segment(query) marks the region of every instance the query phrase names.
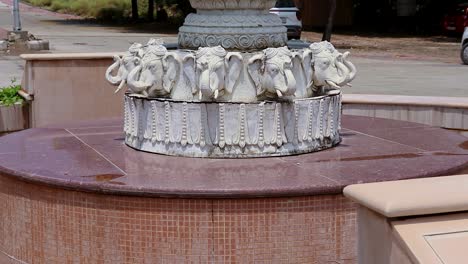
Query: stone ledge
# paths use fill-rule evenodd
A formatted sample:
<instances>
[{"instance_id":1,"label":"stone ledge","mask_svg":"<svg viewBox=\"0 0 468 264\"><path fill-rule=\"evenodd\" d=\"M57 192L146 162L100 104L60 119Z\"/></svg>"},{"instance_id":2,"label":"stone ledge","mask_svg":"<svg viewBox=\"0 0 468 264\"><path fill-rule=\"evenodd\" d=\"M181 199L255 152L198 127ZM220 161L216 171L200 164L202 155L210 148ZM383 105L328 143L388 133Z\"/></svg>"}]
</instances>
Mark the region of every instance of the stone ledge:
<instances>
[{"instance_id":1,"label":"stone ledge","mask_svg":"<svg viewBox=\"0 0 468 264\"><path fill-rule=\"evenodd\" d=\"M389 95L360 94L343 94L343 103L346 104L389 105L421 106L445 107L458 108L464 108L468 109L468 97L458 98L460 97L442 97L420 96Z\"/></svg>"},{"instance_id":2,"label":"stone ledge","mask_svg":"<svg viewBox=\"0 0 468 264\"><path fill-rule=\"evenodd\" d=\"M468 97L440 97L418 96L386 95L352 94L343 95L344 114L349 115L365 116L407 121L462 131L468 131Z\"/></svg>"},{"instance_id":3,"label":"stone ledge","mask_svg":"<svg viewBox=\"0 0 468 264\"><path fill-rule=\"evenodd\" d=\"M27 61L32 61L43 60L47 61L54 60L72 60L76 59L81 60L107 59L111 59L115 55L124 54L121 52L107 52L105 53L66 53L44 54L24 54L20 55L21 58Z\"/></svg>"},{"instance_id":4,"label":"stone ledge","mask_svg":"<svg viewBox=\"0 0 468 264\"><path fill-rule=\"evenodd\" d=\"M354 184L456 174L468 165L468 149L459 146L466 146L467 139L453 133L437 128L429 128L405 122L363 117L343 116L342 144L330 150L296 156L253 159L199 159L156 155L134 150L124 145L121 119L104 119L93 121L77 122L77 118L67 118L68 124L57 125L53 128L35 128L0 137L0 161L0 174L25 181L85 192L133 196L184 198L229 198L292 197L342 193L343 187ZM368 125L388 131L383 135ZM426 144L428 137L432 140L431 144Z\"/></svg>"},{"instance_id":5,"label":"stone ledge","mask_svg":"<svg viewBox=\"0 0 468 264\"><path fill-rule=\"evenodd\" d=\"M457 176L417 179L398 181L378 183L361 184L348 186L344 190L344 195L349 198L366 207L383 215L387 218L426 215L457 212L468 210L468 175L457 175Z\"/></svg>"}]
</instances>

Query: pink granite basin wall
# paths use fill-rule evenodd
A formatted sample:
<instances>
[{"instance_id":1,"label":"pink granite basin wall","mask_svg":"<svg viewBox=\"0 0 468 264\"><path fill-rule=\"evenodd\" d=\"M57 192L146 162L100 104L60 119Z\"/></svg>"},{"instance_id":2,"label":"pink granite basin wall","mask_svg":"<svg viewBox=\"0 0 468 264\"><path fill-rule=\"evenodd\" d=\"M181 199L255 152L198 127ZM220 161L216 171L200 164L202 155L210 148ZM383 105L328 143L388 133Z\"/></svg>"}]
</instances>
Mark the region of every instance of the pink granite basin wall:
<instances>
[{"instance_id":1,"label":"pink granite basin wall","mask_svg":"<svg viewBox=\"0 0 468 264\"><path fill-rule=\"evenodd\" d=\"M419 178L453 174L464 170L468 164L468 142L466 138L442 129L406 122L375 118L344 116L342 122L342 143L334 148L317 153L278 158L252 159L194 159L150 154L133 150L123 144L121 120L105 120L90 122L73 122L53 128L36 128L0 137L0 263L264 263L356 263L356 206L342 196L342 188L351 184Z\"/></svg>"},{"instance_id":2,"label":"pink granite basin wall","mask_svg":"<svg viewBox=\"0 0 468 264\"><path fill-rule=\"evenodd\" d=\"M0 175L0 260L1 264L34 263L224 263L356 263L356 205L340 195L330 195L290 198L240 199L171 199L105 195L59 189L20 181L5 175Z\"/></svg>"}]
</instances>

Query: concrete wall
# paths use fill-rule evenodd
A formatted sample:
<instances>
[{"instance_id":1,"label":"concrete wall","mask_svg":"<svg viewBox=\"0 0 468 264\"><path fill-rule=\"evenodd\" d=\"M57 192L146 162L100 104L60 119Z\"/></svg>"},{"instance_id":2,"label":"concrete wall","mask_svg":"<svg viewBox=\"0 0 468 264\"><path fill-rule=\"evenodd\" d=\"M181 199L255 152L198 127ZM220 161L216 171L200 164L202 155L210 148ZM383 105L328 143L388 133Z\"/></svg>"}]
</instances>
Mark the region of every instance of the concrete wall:
<instances>
[{"instance_id":1,"label":"concrete wall","mask_svg":"<svg viewBox=\"0 0 468 264\"><path fill-rule=\"evenodd\" d=\"M105 72L108 66L113 63L111 54L44 54L40 55L23 55L22 58L26 60L25 70L23 80L23 89L35 97L30 106L30 127L41 127L54 124L73 121L106 119L105 118L123 117L123 93L116 95L112 92L116 89L105 80Z\"/></svg>"}]
</instances>

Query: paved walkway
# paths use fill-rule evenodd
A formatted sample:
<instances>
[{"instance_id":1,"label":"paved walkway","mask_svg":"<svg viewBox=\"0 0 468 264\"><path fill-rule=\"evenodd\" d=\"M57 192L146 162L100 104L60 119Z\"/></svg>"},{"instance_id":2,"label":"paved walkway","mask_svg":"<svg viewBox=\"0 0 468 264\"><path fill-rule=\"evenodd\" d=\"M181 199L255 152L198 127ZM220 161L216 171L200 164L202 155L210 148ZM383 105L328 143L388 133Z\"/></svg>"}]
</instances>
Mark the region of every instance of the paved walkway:
<instances>
[{"instance_id":1,"label":"paved walkway","mask_svg":"<svg viewBox=\"0 0 468 264\"><path fill-rule=\"evenodd\" d=\"M401 59L386 55L384 51L375 54L352 51L351 57L359 71L357 79L353 83L353 88L343 88L344 93L386 94L432 96L441 96L468 97L468 67L457 62L447 63L427 60ZM125 51L133 41L145 43L151 37L164 38L168 43L177 41L177 35L137 33L121 27L109 27L85 24L75 20L69 21L73 16L58 14L32 7L21 5L23 28L40 37L49 40L51 44L51 52L57 53L62 52L94 52ZM0 56L0 86L7 84L12 77L21 78L23 63L17 56ZM11 12L8 5L12 0L0 0L0 28L6 29L11 28Z\"/></svg>"}]
</instances>

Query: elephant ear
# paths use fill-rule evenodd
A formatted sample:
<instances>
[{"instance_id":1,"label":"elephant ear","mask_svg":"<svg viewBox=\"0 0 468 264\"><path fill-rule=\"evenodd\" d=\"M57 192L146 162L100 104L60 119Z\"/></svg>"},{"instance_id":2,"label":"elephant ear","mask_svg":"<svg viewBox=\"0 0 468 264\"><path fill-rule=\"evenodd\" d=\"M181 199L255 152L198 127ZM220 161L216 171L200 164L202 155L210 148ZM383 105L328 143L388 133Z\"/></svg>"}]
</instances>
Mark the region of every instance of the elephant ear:
<instances>
[{"instance_id":1,"label":"elephant ear","mask_svg":"<svg viewBox=\"0 0 468 264\"><path fill-rule=\"evenodd\" d=\"M196 76L196 69L195 56L192 54L188 54L190 55L185 56L183 60L183 70L185 78L188 80L188 84L191 88L192 94L196 94L198 91Z\"/></svg>"},{"instance_id":2,"label":"elephant ear","mask_svg":"<svg viewBox=\"0 0 468 264\"><path fill-rule=\"evenodd\" d=\"M225 80L225 88L228 93L232 93L235 86L239 78L243 65L243 60L242 55L238 52L232 52L228 53L225 59L225 64L227 75L226 73Z\"/></svg>"},{"instance_id":3,"label":"elephant ear","mask_svg":"<svg viewBox=\"0 0 468 264\"><path fill-rule=\"evenodd\" d=\"M181 63L179 57L176 53L170 52L164 56L163 61L164 74L163 77L163 87L166 92L169 93L171 92L178 78L180 73Z\"/></svg>"},{"instance_id":4,"label":"elephant ear","mask_svg":"<svg viewBox=\"0 0 468 264\"><path fill-rule=\"evenodd\" d=\"M313 76L314 72L313 65L313 55L311 50L307 49L305 50L302 56L302 61L305 74L306 77L307 87L308 88L312 87L313 83Z\"/></svg>"},{"instance_id":5,"label":"elephant ear","mask_svg":"<svg viewBox=\"0 0 468 264\"><path fill-rule=\"evenodd\" d=\"M348 67L350 71L348 78L348 85L350 85L349 83L354 80L356 76L357 70L354 64L352 63L348 60L348 56L350 55L350 52L345 52L343 56L343 61L347 68Z\"/></svg>"},{"instance_id":6,"label":"elephant ear","mask_svg":"<svg viewBox=\"0 0 468 264\"><path fill-rule=\"evenodd\" d=\"M263 54L259 54L254 56L248 61L248 70L249 74L253 81L256 87L257 92L257 96L262 94L266 91L265 90L262 86L262 74L264 70L264 65L265 55Z\"/></svg>"}]
</instances>

